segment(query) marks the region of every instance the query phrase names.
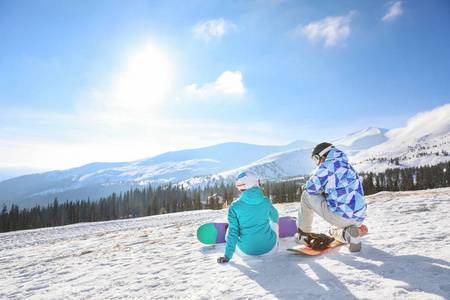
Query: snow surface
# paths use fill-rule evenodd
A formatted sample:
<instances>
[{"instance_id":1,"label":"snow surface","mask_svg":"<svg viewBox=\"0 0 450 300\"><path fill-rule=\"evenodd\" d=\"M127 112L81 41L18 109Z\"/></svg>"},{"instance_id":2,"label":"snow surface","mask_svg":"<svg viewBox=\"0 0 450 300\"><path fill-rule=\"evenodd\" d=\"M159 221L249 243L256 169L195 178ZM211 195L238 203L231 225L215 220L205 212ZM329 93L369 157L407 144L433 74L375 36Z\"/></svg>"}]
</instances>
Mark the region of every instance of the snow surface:
<instances>
[{"instance_id":1,"label":"snow surface","mask_svg":"<svg viewBox=\"0 0 450 300\"><path fill-rule=\"evenodd\" d=\"M365 224L369 227L369 234L363 237L363 248L361 253L350 253L344 245L318 257L307 257L290 254L286 249L294 244L292 237L280 239L280 250L276 255L263 257L235 257L227 264L216 264L216 259L224 253L225 245L205 246L196 240L196 228L206 222L226 220L227 210L213 211L209 210L188 212L126 220L82 224L0 234L0 299L259 299L450 299L450 188L410 192L384 192L366 197L368 204L368 217ZM281 216L296 214L299 203L275 204ZM329 225L316 216L313 227L315 231L327 232Z\"/></svg>"}]
</instances>

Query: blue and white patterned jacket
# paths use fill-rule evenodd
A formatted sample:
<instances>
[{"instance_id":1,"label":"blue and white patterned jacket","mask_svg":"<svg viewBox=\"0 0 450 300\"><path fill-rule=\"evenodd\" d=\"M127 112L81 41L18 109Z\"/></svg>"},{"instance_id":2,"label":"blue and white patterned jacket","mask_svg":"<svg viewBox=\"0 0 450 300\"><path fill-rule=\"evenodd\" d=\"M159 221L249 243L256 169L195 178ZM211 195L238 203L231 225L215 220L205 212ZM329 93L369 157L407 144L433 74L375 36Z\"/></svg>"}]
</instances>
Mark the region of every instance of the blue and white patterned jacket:
<instances>
[{"instance_id":1,"label":"blue and white patterned jacket","mask_svg":"<svg viewBox=\"0 0 450 300\"><path fill-rule=\"evenodd\" d=\"M324 193L329 207L337 214L343 217L360 222L364 221L367 206L364 199L364 194L360 179L357 173L349 163L346 155L340 150L333 148L327 156L325 161L317 167L313 175L308 181L305 188L310 195Z\"/></svg>"}]
</instances>

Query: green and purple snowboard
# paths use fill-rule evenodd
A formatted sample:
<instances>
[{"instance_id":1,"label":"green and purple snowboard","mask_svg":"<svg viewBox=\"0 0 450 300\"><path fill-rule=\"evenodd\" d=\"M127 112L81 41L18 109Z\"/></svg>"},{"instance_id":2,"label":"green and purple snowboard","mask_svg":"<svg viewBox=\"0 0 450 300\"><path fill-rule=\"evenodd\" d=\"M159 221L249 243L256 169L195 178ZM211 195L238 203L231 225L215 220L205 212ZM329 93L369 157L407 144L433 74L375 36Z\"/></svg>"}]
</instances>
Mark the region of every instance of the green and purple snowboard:
<instances>
[{"instance_id":1,"label":"green and purple snowboard","mask_svg":"<svg viewBox=\"0 0 450 300\"><path fill-rule=\"evenodd\" d=\"M227 241L225 239L228 223L207 223L200 226L197 231L197 238L201 243L209 245L214 244L224 243ZM288 237L292 237L297 233L296 218L287 216L279 218L279 224L278 222L279 230L279 238Z\"/></svg>"}]
</instances>

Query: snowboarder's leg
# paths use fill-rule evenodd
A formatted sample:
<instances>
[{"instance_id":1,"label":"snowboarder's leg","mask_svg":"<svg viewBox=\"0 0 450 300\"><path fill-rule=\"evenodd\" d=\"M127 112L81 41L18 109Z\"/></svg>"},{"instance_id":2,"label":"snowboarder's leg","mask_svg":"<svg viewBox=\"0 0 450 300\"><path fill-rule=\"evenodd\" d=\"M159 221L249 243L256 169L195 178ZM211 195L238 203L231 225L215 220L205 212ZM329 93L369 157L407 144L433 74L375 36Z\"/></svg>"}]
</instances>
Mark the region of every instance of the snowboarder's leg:
<instances>
[{"instance_id":1,"label":"snowboarder's leg","mask_svg":"<svg viewBox=\"0 0 450 300\"><path fill-rule=\"evenodd\" d=\"M318 234L311 232L314 213L321 209L322 202L326 205L326 201L325 197L321 194L315 195L311 195L306 192L303 192L299 210L298 215L297 223L297 227L298 233L295 234L294 237L295 242L301 244L307 244L313 247L325 247L334 240L324 234Z\"/></svg>"},{"instance_id":2,"label":"snowboarder's leg","mask_svg":"<svg viewBox=\"0 0 450 300\"><path fill-rule=\"evenodd\" d=\"M302 232L309 233L311 232L314 213L316 213L333 226L329 233L338 241L349 244L349 248L351 252L357 252L361 250L361 245L358 227L362 225L362 222L359 222L345 218L336 214L328 207L325 196L321 194L311 195L307 192L303 192L297 221L297 226ZM352 228L352 227L356 227L356 231Z\"/></svg>"},{"instance_id":3,"label":"snowboarder's leg","mask_svg":"<svg viewBox=\"0 0 450 300\"><path fill-rule=\"evenodd\" d=\"M314 207L320 206L320 203L326 201L325 197L321 194L317 195L311 195L307 192L303 192L301 199L300 206L298 211L297 226L300 230L307 233L311 233L312 227L313 219L315 211Z\"/></svg>"},{"instance_id":4,"label":"snowboarder's leg","mask_svg":"<svg viewBox=\"0 0 450 300\"><path fill-rule=\"evenodd\" d=\"M297 222L297 227L304 232L311 232L314 213L316 213L326 221L329 223L338 227L346 227L354 224L354 222L335 214L328 206L325 196L322 194L311 195L307 192L303 192L301 200Z\"/></svg>"},{"instance_id":5,"label":"snowboarder's leg","mask_svg":"<svg viewBox=\"0 0 450 300\"><path fill-rule=\"evenodd\" d=\"M359 227L363 223L352 220L343 217L336 214L332 209L328 207L326 199L322 194L314 195L309 195L306 191L302 195L302 202L305 201L312 210L312 211L316 213L326 221L335 227L339 228L343 228L351 226ZM299 226L299 220L297 220L297 224L300 229L307 232L310 232L312 221L312 216L311 221L309 228L304 228L308 230L305 230ZM301 204L301 210L303 207L301 202Z\"/></svg>"}]
</instances>

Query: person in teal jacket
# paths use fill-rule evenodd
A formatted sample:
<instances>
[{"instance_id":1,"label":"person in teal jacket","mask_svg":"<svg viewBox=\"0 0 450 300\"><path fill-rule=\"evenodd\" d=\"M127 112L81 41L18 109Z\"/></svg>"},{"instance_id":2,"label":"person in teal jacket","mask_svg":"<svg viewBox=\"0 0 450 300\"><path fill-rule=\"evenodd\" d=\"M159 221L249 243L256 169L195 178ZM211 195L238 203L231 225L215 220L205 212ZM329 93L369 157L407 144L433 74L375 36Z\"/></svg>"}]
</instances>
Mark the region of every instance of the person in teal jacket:
<instances>
[{"instance_id":1,"label":"person in teal jacket","mask_svg":"<svg viewBox=\"0 0 450 300\"><path fill-rule=\"evenodd\" d=\"M217 261L220 263L228 262L233 256L235 252L241 252L245 255L264 255L276 253L278 249L278 224L279 217L278 212L274 207L268 198L263 195L259 178L255 172L250 171L246 171L238 175L236 182L236 187L242 192L240 198L231 204L228 213L228 225L227 239L224 257L220 257Z\"/></svg>"}]
</instances>

